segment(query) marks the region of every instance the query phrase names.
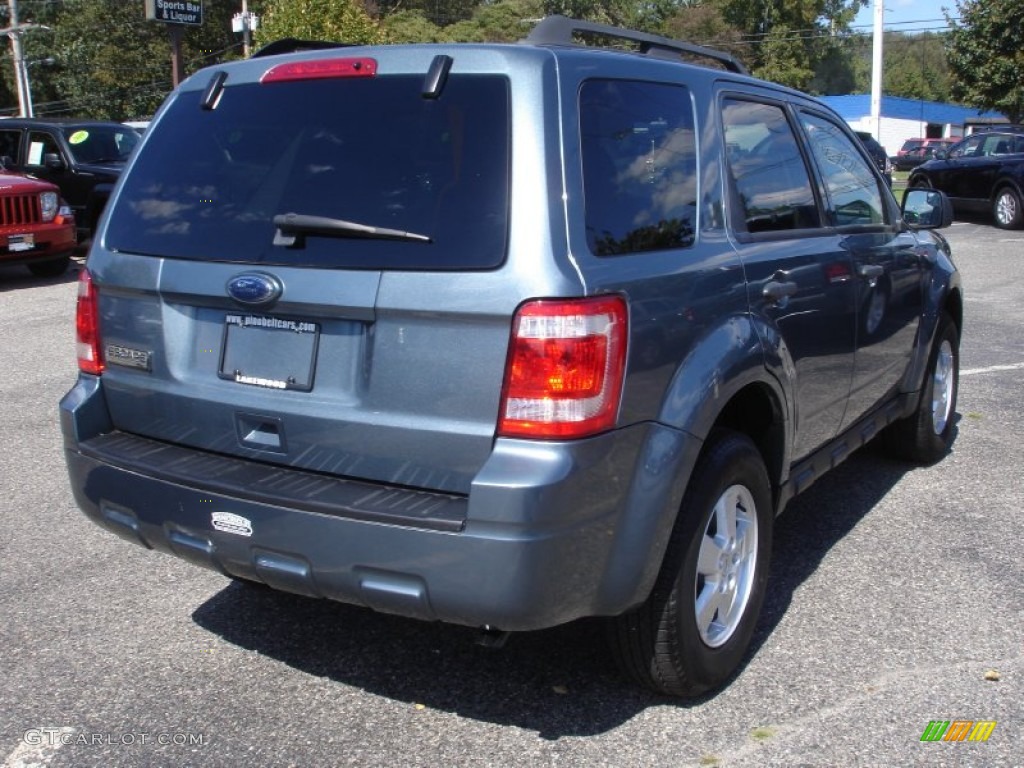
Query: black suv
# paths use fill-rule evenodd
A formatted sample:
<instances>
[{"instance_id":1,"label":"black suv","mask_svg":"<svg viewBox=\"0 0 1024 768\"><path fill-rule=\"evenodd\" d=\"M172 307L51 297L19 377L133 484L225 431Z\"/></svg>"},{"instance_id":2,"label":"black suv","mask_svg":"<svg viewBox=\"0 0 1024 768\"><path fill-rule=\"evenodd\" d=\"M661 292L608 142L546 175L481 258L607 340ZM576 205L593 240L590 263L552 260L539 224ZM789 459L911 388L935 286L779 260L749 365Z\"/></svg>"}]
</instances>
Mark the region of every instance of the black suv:
<instances>
[{"instance_id":1,"label":"black suv","mask_svg":"<svg viewBox=\"0 0 1024 768\"><path fill-rule=\"evenodd\" d=\"M142 139L96 236L80 283L77 324L80 376L59 407L75 499L91 520L127 539L240 579L413 617L479 627L488 634L540 629L590 615L608 618L617 658L635 680L665 693L694 695L727 681L745 655L767 590L773 521L790 499L880 432L899 455L930 462L945 455L953 438L962 306L960 278L943 239L926 229L948 225L952 214L941 192L913 190L901 207L842 118L810 96L748 76L732 57L668 39L555 17L541 22L521 45L461 44L351 47L258 57L198 72L173 92ZM636 52L574 44L578 34L627 42ZM699 53L718 68L683 61Z\"/></svg>"},{"instance_id":2,"label":"black suv","mask_svg":"<svg viewBox=\"0 0 1024 768\"><path fill-rule=\"evenodd\" d=\"M974 133L944 151L937 152L935 158L917 167L908 178L908 186L938 189L947 194L956 210L967 212L991 212L996 226L1006 229L1018 229L1024 225L1024 127L1001 127Z\"/></svg>"},{"instance_id":3,"label":"black suv","mask_svg":"<svg viewBox=\"0 0 1024 768\"><path fill-rule=\"evenodd\" d=\"M893 165L884 147L868 132L855 131L856 135L864 145L872 159L887 182L891 187Z\"/></svg>"},{"instance_id":4,"label":"black suv","mask_svg":"<svg viewBox=\"0 0 1024 768\"><path fill-rule=\"evenodd\" d=\"M7 169L46 180L57 185L74 214L81 240L91 237L113 187L132 151L139 142L139 133L129 126L115 122L34 118L12 118L0 121L0 163Z\"/></svg>"}]
</instances>

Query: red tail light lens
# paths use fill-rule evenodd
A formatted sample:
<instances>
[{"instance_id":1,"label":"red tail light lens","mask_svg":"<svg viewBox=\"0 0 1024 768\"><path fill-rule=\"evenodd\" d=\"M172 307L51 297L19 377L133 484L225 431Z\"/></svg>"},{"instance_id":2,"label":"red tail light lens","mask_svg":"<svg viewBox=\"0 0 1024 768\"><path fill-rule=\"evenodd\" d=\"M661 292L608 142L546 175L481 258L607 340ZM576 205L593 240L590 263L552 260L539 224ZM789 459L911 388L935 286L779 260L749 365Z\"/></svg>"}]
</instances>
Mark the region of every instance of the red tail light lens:
<instances>
[{"instance_id":1,"label":"red tail light lens","mask_svg":"<svg viewBox=\"0 0 1024 768\"><path fill-rule=\"evenodd\" d=\"M102 357L100 347L98 304L97 290L93 284L89 271L83 269L79 278L76 317L76 336L78 365L81 372L97 375L101 374L105 367Z\"/></svg>"},{"instance_id":2,"label":"red tail light lens","mask_svg":"<svg viewBox=\"0 0 1024 768\"><path fill-rule=\"evenodd\" d=\"M615 425L625 367L627 319L626 304L619 296L566 301L542 300L523 304L514 317L511 343L506 369L498 428L498 436L545 438L578 438L610 429Z\"/></svg>"}]
</instances>

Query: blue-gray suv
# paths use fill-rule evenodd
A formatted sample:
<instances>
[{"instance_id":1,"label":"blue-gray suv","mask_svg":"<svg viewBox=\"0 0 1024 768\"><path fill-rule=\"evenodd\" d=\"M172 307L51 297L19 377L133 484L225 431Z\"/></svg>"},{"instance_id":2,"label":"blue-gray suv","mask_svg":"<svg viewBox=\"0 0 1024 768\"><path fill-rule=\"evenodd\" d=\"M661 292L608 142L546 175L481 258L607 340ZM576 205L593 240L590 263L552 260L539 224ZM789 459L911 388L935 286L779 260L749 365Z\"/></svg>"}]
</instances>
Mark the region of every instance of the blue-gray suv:
<instances>
[{"instance_id":1,"label":"blue-gray suv","mask_svg":"<svg viewBox=\"0 0 1024 768\"><path fill-rule=\"evenodd\" d=\"M768 584L773 521L790 499L878 433L901 456L931 463L948 452L954 429L962 307L961 283L944 240L929 230L950 224L949 200L935 190L912 190L901 207L844 121L814 98L750 77L727 55L662 38L553 16L517 45L457 44L335 48L253 58L194 74L163 105L115 190L79 283L77 322L80 377L59 406L70 478L78 503L93 521L131 541L240 579L401 615L482 628L489 637L605 616L623 670L651 689L688 697L719 686L735 672L748 646Z\"/></svg>"}]
</instances>

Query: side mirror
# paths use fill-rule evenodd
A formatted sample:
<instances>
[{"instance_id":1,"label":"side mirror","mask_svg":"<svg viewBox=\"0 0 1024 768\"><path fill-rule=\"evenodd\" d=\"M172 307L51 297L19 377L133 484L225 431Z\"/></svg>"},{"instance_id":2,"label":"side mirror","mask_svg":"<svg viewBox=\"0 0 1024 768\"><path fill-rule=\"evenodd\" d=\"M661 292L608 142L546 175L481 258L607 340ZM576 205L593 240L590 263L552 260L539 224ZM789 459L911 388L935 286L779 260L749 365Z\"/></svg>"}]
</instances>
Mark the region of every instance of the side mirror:
<instances>
[{"instance_id":1,"label":"side mirror","mask_svg":"<svg viewBox=\"0 0 1024 768\"><path fill-rule=\"evenodd\" d=\"M953 213L952 204L944 192L937 190L920 188L905 189L901 206L904 221L917 229L931 229L944 228L950 226L953 220Z\"/></svg>"},{"instance_id":2,"label":"side mirror","mask_svg":"<svg viewBox=\"0 0 1024 768\"><path fill-rule=\"evenodd\" d=\"M940 149L935 151L933 155L932 154L933 159L940 159L944 160L949 158L949 151L945 149Z\"/></svg>"},{"instance_id":3,"label":"side mirror","mask_svg":"<svg viewBox=\"0 0 1024 768\"><path fill-rule=\"evenodd\" d=\"M58 153L48 153L44 155L43 164L46 168L53 170L60 170L65 168L65 164L61 157Z\"/></svg>"}]
</instances>

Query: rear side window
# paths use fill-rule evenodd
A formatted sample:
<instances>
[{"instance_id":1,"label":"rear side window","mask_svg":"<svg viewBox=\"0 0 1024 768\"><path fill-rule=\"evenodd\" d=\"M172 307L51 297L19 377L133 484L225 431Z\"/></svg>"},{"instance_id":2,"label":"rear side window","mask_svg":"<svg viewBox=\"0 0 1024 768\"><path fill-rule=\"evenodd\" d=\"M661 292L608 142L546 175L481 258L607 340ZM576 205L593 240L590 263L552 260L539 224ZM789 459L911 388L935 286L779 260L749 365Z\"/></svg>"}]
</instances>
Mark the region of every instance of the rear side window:
<instances>
[{"instance_id":1,"label":"rear side window","mask_svg":"<svg viewBox=\"0 0 1024 768\"><path fill-rule=\"evenodd\" d=\"M728 155L728 164L736 198L746 231L750 233L783 231L819 227L821 222L809 175L792 128L782 108L777 105L737 99L725 99L723 106L723 123Z\"/></svg>"},{"instance_id":2,"label":"rear side window","mask_svg":"<svg viewBox=\"0 0 1024 768\"><path fill-rule=\"evenodd\" d=\"M817 115L801 112L800 119L808 137L811 150L824 181L828 195L828 207L835 226L871 225L884 223L884 205L878 182L851 138L836 123Z\"/></svg>"},{"instance_id":3,"label":"rear side window","mask_svg":"<svg viewBox=\"0 0 1024 768\"><path fill-rule=\"evenodd\" d=\"M579 95L581 150L584 184L584 203L588 244L594 255L609 256L687 247L693 244L696 221L696 158L691 99L685 86L617 80L591 80L582 85Z\"/></svg>"},{"instance_id":4,"label":"rear side window","mask_svg":"<svg viewBox=\"0 0 1024 768\"><path fill-rule=\"evenodd\" d=\"M115 250L175 258L323 267L383 269L475 269L496 267L504 261L508 224L510 140L509 84L503 76L451 75L438 99L423 98L423 74L266 83L226 87L214 109L202 109L200 92L182 92L152 129L127 178L110 218L105 244ZM368 236L356 227L309 232L298 237L279 237L273 218L288 214L338 220L393 233L384 238Z\"/></svg>"},{"instance_id":5,"label":"rear side window","mask_svg":"<svg viewBox=\"0 0 1024 768\"><path fill-rule=\"evenodd\" d=\"M18 146L20 141L21 135L20 131L0 130L0 158L7 158L7 163L13 163L17 161L18 153Z\"/></svg>"}]
</instances>

